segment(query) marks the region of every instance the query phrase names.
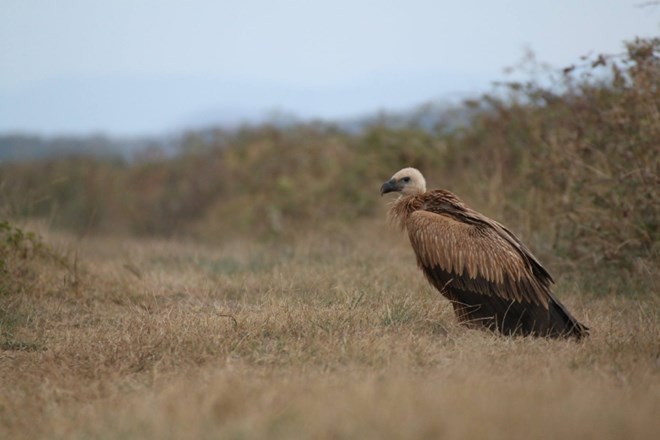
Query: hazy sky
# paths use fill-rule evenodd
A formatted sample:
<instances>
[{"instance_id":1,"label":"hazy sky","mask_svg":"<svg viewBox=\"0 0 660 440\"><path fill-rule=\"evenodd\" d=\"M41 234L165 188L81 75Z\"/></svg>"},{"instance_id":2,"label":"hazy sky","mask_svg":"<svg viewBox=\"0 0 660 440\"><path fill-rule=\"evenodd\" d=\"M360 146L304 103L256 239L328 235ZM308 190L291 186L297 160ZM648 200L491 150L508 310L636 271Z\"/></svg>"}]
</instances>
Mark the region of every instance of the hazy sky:
<instances>
[{"instance_id":1,"label":"hazy sky","mask_svg":"<svg viewBox=\"0 0 660 440\"><path fill-rule=\"evenodd\" d=\"M0 133L16 130L50 134L101 131L113 134L135 134L173 131L191 123L248 118L275 109L290 111L302 117L348 117L383 108L398 110L431 99L488 89L489 82L502 78L502 69L520 60L526 47L532 49L540 59L561 67L575 62L580 55L590 52L618 53L623 50L622 40L660 34L660 7L637 8L642 0L573 0L373 1L215 0L155 1L102 0L0 0Z\"/></svg>"}]
</instances>

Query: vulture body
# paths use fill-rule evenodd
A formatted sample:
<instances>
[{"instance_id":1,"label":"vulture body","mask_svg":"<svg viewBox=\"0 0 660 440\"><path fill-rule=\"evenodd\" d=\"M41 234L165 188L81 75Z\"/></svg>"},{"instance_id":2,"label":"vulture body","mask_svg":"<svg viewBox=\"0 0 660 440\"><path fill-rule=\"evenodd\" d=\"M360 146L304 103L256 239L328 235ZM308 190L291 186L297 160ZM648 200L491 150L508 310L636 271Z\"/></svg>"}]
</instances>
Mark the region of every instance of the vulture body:
<instances>
[{"instance_id":1,"label":"vulture body","mask_svg":"<svg viewBox=\"0 0 660 440\"><path fill-rule=\"evenodd\" d=\"M578 339L588 335L589 329L575 319L551 291L552 277L522 242L503 225L471 209L450 192L442 189L427 191L424 176L415 168L404 168L381 186L381 194L398 191L401 195L393 202L389 214L391 220L407 231L419 266L430 283L451 301L458 321L471 327L483 328L509 335L527 335L545 337L574 337Z\"/></svg>"}]
</instances>

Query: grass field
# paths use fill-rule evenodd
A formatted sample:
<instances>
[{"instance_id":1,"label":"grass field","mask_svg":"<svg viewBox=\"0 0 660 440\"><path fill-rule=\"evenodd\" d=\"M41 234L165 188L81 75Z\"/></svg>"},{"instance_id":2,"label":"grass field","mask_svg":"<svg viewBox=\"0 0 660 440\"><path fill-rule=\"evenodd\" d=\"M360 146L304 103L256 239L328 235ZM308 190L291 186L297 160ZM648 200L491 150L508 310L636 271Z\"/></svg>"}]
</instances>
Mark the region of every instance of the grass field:
<instances>
[{"instance_id":1,"label":"grass field","mask_svg":"<svg viewBox=\"0 0 660 440\"><path fill-rule=\"evenodd\" d=\"M660 38L627 42L625 55L591 57L540 82L509 83L459 109L469 125L452 127L440 118L432 130L415 120L400 127L378 122L355 134L322 122L281 129L269 126L186 134L177 153L125 161L78 156L0 164L0 439L114 439L297 438L656 439L660 432L660 282ZM576 318L590 327L592 335L583 342L503 337L458 326L449 303L424 280L405 236L386 226L385 201L377 196L381 183L403 166L416 166L426 174L430 188L449 188L475 209L504 223L524 240L558 281L555 292ZM22 231L39 231L43 241Z\"/></svg>"},{"instance_id":2,"label":"grass field","mask_svg":"<svg viewBox=\"0 0 660 440\"><path fill-rule=\"evenodd\" d=\"M24 439L129 438L152 439L213 438L599 438L655 438L660 430L660 289L631 295L585 290L577 275L565 276L549 267L559 281L555 291L577 317L592 328L592 336L582 342L503 337L458 326L448 302L428 286L416 266L406 238L388 228L384 220L356 223L352 231L338 229L310 234L291 244L237 241L214 246L185 242L104 237L79 239L41 229L45 239L59 253L68 253L68 264L44 261L12 262L7 273L21 273L24 287L0 298L0 343L0 438Z\"/></svg>"}]
</instances>

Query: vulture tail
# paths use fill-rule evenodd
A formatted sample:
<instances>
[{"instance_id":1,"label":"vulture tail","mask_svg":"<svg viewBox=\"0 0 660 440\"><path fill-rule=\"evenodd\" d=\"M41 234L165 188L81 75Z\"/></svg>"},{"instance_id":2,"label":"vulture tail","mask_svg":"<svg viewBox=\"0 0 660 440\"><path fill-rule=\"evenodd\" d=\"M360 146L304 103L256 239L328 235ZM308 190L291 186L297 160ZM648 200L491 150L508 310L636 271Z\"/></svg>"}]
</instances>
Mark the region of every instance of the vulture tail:
<instances>
[{"instance_id":1,"label":"vulture tail","mask_svg":"<svg viewBox=\"0 0 660 440\"><path fill-rule=\"evenodd\" d=\"M589 329L574 318L558 300L552 297L548 309L541 305L531 303L524 301L520 302L453 288L450 293L454 299L452 303L456 314L460 322L471 327L482 327L508 335L525 335L557 338L574 337L579 340L589 334Z\"/></svg>"}]
</instances>

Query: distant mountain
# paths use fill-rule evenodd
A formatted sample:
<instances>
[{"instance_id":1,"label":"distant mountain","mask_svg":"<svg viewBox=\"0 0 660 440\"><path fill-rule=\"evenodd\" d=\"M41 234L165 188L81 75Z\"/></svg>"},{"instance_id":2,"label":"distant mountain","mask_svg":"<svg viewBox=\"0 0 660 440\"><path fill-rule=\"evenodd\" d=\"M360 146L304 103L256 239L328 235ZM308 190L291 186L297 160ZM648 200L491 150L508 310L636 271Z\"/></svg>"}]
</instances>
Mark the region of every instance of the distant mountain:
<instances>
[{"instance_id":1,"label":"distant mountain","mask_svg":"<svg viewBox=\"0 0 660 440\"><path fill-rule=\"evenodd\" d=\"M137 151L153 146L156 141L147 139L112 139L104 136L56 137L42 137L33 135L11 134L0 136L0 162L33 160L74 155L82 155L107 158L119 158L128 159Z\"/></svg>"},{"instance_id":2,"label":"distant mountain","mask_svg":"<svg viewBox=\"0 0 660 440\"><path fill-rule=\"evenodd\" d=\"M493 75L486 72L480 75L442 72L427 72L423 74L381 73L376 72L368 77L355 79L342 84L308 85L273 83L242 78L179 76L136 76L79 77L57 78L33 84L23 89L0 93L0 133L14 132L33 133L51 136L101 133L111 136L159 136L202 126L236 126L244 123L255 124L275 120L283 122L295 115L301 119L345 120L384 110L406 109L426 100L473 93L486 87ZM457 95L456 90L465 92Z\"/></svg>"},{"instance_id":3,"label":"distant mountain","mask_svg":"<svg viewBox=\"0 0 660 440\"><path fill-rule=\"evenodd\" d=\"M212 139L219 128L228 132L247 127L258 127L264 125L285 129L312 122L301 119L292 114L276 111L263 113L257 118L245 118L227 119L228 115L223 118L223 113L210 111L205 115L199 115L195 118L196 124L190 123L187 130L168 135L134 138L110 137L102 135L78 136L42 136L19 134L0 135L0 162L33 160L71 155L82 155L106 158L118 158L130 160L140 153L150 148L159 150L165 154L173 154L181 150L186 135L192 133L204 139ZM472 116L470 109L455 103L431 102L408 110L367 114L363 116L326 122L347 133L358 134L370 126L381 125L393 128L414 127L429 131L447 130L468 124ZM225 124L219 124L217 120L225 120Z\"/></svg>"}]
</instances>

